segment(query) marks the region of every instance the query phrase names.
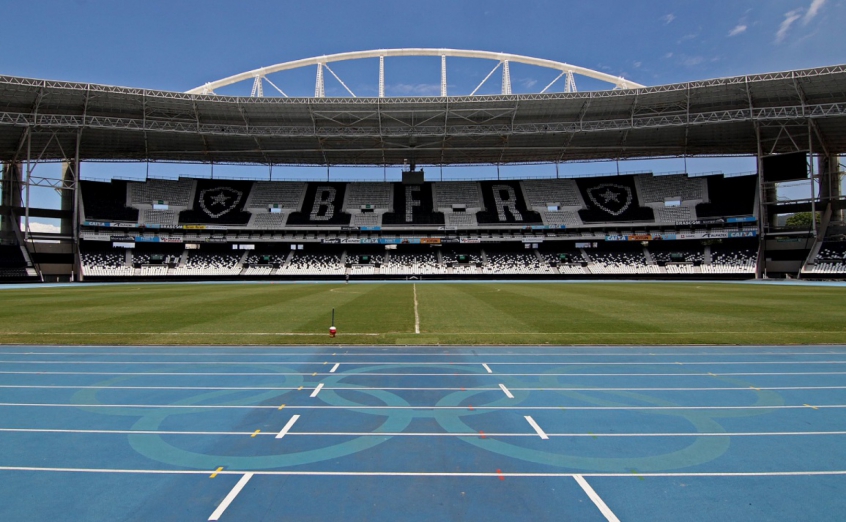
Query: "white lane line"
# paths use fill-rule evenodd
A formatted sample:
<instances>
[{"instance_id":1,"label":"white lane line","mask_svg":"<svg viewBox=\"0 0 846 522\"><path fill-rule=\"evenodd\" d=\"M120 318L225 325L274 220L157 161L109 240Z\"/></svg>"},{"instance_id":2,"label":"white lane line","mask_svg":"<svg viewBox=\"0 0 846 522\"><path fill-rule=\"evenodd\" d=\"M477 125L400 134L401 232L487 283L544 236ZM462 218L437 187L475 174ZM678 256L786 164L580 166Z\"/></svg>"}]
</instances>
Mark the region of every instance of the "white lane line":
<instances>
[{"instance_id":1,"label":"white lane line","mask_svg":"<svg viewBox=\"0 0 846 522\"><path fill-rule=\"evenodd\" d=\"M554 473L462 472L398 472L376 471L372 472L352 471L296 471L292 470L276 471L250 471L250 475L281 476L354 476L387 477L403 476L414 477L475 477L552 478L575 477L573 473ZM635 478L643 477L686 478L709 477L796 477L819 476L846 476L846 470L838 470L816 471L805 471L732 472L703 472L699 473L647 472L634 474L630 472L622 473L582 473L582 477ZM134 469L82 468L39 467L20 466L0 466L0 471L59 472L82 473L130 474L175 475L208 475L215 470L180 470ZM217 475L243 475L246 471L220 470Z\"/></svg>"},{"instance_id":2,"label":"white lane line","mask_svg":"<svg viewBox=\"0 0 846 522\"><path fill-rule=\"evenodd\" d=\"M267 357L312 356L316 353L287 352L269 353L245 352L241 353L185 352L12 352L4 351L0 346L0 352L4 355L69 356L86 355L134 357L142 356L174 356L245 357L252 356ZM673 352L651 354L643 353L602 353L569 352L565 353L520 353L518 357L577 357L581 356L600 357L617 357L658 356L662 357L715 356L726 357L749 356L785 356L842 355L842 352L748 352L726 353L695 353ZM341 354L350 357L373 356L425 356L436 357L442 354L408 352L391 354L379 353L359 353ZM509 357L515 357L515 353L505 353L482 352L474 354L480 356ZM366 346L352 346L348 348L358 349L371 348ZM556 347L541 347L531 348L552 350ZM497 347L488 347L494 349Z\"/></svg>"},{"instance_id":3,"label":"white lane line","mask_svg":"<svg viewBox=\"0 0 846 522\"><path fill-rule=\"evenodd\" d=\"M131 372L53 371L0 371L2 375L86 375L125 376L271 376L312 376L310 372ZM518 376L565 376L569 378L586 377L669 377L677 378L690 377L714 377L713 373L573 373L563 372L561 373L501 373L497 375ZM830 371L832 372L719 372L718 377L739 376L753 377L760 376L808 376L831 375L846 375L846 371L842 372ZM396 376L417 377L426 376L451 377L453 374L437 373L414 373L362 372L354 375L359 376ZM462 369L461 365L450 368ZM265 363L253 363L257 365ZM481 376L487 374L475 374ZM319 372L318 375L325 375ZM189 365L194 363L184 363Z\"/></svg>"},{"instance_id":4,"label":"white lane line","mask_svg":"<svg viewBox=\"0 0 846 522\"><path fill-rule=\"evenodd\" d=\"M499 386L500 388L508 398L513 399L514 397L512 394L505 385L500 383Z\"/></svg>"},{"instance_id":5,"label":"white lane line","mask_svg":"<svg viewBox=\"0 0 846 522\"><path fill-rule=\"evenodd\" d=\"M331 369L329 373L335 373L335 372L338 368L340 364L341 363L335 363L335 364Z\"/></svg>"},{"instance_id":6,"label":"white lane line","mask_svg":"<svg viewBox=\"0 0 846 522\"><path fill-rule=\"evenodd\" d=\"M482 365L489 374L492 373L493 373L491 369L488 365L489 364L483 363Z\"/></svg>"},{"instance_id":7,"label":"white lane line","mask_svg":"<svg viewBox=\"0 0 846 522\"><path fill-rule=\"evenodd\" d=\"M549 438L546 433L545 433L531 416L523 416L527 421L537 433L541 439L547 440Z\"/></svg>"},{"instance_id":8,"label":"white lane line","mask_svg":"<svg viewBox=\"0 0 846 522\"><path fill-rule=\"evenodd\" d=\"M253 473L245 473L242 477L227 495L221 503L208 519L210 521L218 521L221 516L231 503L253 476Z\"/></svg>"},{"instance_id":9,"label":"white lane line","mask_svg":"<svg viewBox=\"0 0 846 522\"><path fill-rule=\"evenodd\" d=\"M215 386L142 386L76 385L0 385L0 389L85 389L144 390L247 390L274 391L297 390L299 387L237 387ZM578 392L589 391L741 391L746 392L750 391L750 387L640 387L628 388L606 387L558 387L526 388L518 387L513 390L524 391L549 392L561 391ZM337 387L324 387L328 390L377 390L394 391L398 390L417 391L461 391L467 389L459 387L382 387L360 386L341 386ZM756 387L755 391L768 390L799 390L803 391L824 390L845 390L846 386L777 386L775 387ZM471 391L493 391L498 388L486 387L473 387Z\"/></svg>"},{"instance_id":10,"label":"white lane line","mask_svg":"<svg viewBox=\"0 0 846 522\"><path fill-rule=\"evenodd\" d=\"M317 396L323 387L325 383L321 383L317 385L317 386L311 394L310 397L313 398Z\"/></svg>"},{"instance_id":11,"label":"white lane line","mask_svg":"<svg viewBox=\"0 0 846 522\"><path fill-rule=\"evenodd\" d=\"M420 334L420 321L418 307L418 302L416 288L416 284L413 284L414 305L415 327L415 334Z\"/></svg>"},{"instance_id":12,"label":"white lane line","mask_svg":"<svg viewBox=\"0 0 846 522\"><path fill-rule=\"evenodd\" d=\"M550 437L633 438L662 437L666 438L681 437L766 437L795 436L845 436L846 431L815 431L813 432L674 432L656 433L546 433ZM240 436L251 435L255 432L211 431L178 431L156 430L114 430L80 429L24 428L0 428L0 433L52 433L59 434L148 435L219 436ZM317 432L286 433L286 436L347 436L364 437L368 436L383 437L455 437L478 436L478 432ZM535 437L535 434L525 433L493 433L485 433L490 437ZM276 435L271 432L261 432L256 436L265 436Z\"/></svg>"},{"instance_id":13,"label":"white lane line","mask_svg":"<svg viewBox=\"0 0 846 522\"><path fill-rule=\"evenodd\" d=\"M279 433L275 437L276 439L280 439L284 437L297 421L300 417L300 415L293 415Z\"/></svg>"},{"instance_id":14,"label":"white lane line","mask_svg":"<svg viewBox=\"0 0 846 522\"><path fill-rule=\"evenodd\" d=\"M596 506L605 517L608 522L620 522L617 517L581 475L573 475L573 477Z\"/></svg>"},{"instance_id":15,"label":"white lane line","mask_svg":"<svg viewBox=\"0 0 846 522\"><path fill-rule=\"evenodd\" d=\"M596 366L600 367L609 366L617 367L632 366L706 366L710 365L725 366L787 365L795 366L812 365L846 365L846 360L821 360L819 361L715 361L675 362L526 362L491 362L490 365L511 366ZM188 365L213 366L246 366L258 364L270 366L289 366L293 364L315 365L314 361L172 361L110 361L14 360L0 360L1 364L32 365ZM383 364L400 364L408 366L435 366L439 362L395 361L358 361L354 364L364 365ZM419 333L419 324L417 324L415 333Z\"/></svg>"},{"instance_id":16,"label":"white lane line","mask_svg":"<svg viewBox=\"0 0 846 522\"><path fill-rule=\"evenodd\" d=\"M559 410L563 408L572 411L688 411L711 410L715 411L750 410L778 410L807 409L806 405L786 405L756 406L751 406L475 406L475 410L516 410L520 409L536 411ZM145 409L149 408L186 409L279 409L276 405L208 405L204 404L192 405L162 404L103 404L51 403L0 403L0 407L112 408L132 408ZM365 410L466 410L468 406L436 406L432 405L400 406L337 405L295 405L286 407L287 409L318 410L322 409ZM815 406L820 409L846 409L846 404L827 405L819 404ZM315 396L322 386L320 384L311 395Z\"/></svg>"}]
</instances>

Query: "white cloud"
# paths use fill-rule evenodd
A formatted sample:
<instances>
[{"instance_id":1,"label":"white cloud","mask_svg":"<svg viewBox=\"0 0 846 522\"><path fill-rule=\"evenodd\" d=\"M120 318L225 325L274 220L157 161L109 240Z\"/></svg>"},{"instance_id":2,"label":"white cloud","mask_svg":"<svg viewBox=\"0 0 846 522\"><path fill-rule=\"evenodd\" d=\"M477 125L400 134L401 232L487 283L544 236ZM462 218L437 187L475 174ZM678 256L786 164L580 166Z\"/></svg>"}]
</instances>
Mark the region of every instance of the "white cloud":
<instances>
[{"instance_id":1,"label":"white cloud","mask_svg":"<svg viewBox=\"0 0 846 522\"><path fill-rule=\"evenodd\" d=\"M803 25L806 25L815 18L824 5L826 4L827 0L812 0L811 4L808 9L803 18Z\"/></svg>"},{"instance_id":2,"label":"white cloud","mask_svg":"<svg viewBox=\"0 0 846 522\"><path fill-rule=\"evenodd\" d=\"M526 89L530 89L536 85L538 81L532 78L526 78L520 80L521 85Z\"/></svg>"},{"instance_id":3,"label":"white cloud","mask_svg":"<svg viewBox=\"0 0 846 522\"><path fill-rule=\"evenodd\" d=\"M775 43L781 43L785 39L790 28L793 24L795 22L801 18L802 9L796 9L785 13L785 18L782 22L776 34Z\"/></svg>"},{"instance_id":4,"label":"white cloud","mask_svg":"<svg viewBox=\"0 0 846 522\"><path fill-rule=\"evenodd\" d=\"M411 84L399 83L386 86L386 91L403 96L438 96L440 93L441 84L427 84L423 83L417 84Z\"/></svg>"},{"instance_id":5,"label":"white cloud","mask_svg":"<svg viewBox=\"0 0 846 522\"><path fill-rule=\"evenodd\" d=\"M32 232L45 233L60 233L60 227L52 224L30 221L30 229Z\"/></svg>"},{"instance_id":6,"label":"white cloud","mask_svg":"<svg viewBox=\"0 0 846 522\"><path fill-rule=\"evenodd\" d=\"M739 24L736 26L729 32L728 37L731 37L736 36L743 33L747 30L747 25L741 24Z\"/></svg>"},{"instance_id":7,"label":"white cloud","mask_svg":"<svg viewBox=\"0 0 846 522\"><path fill-rule=\"evenodd\" d=\"M665 54L664 57L666 59L672 58L674 55L674 53L673 52L669 52Z\"/></svg>"},{"instance_id":8,"label":"white cloud","mask_svg":"<svg viewBox=\"0 0 846 522\"><path fill-rule=\"evenodd\" d=\"M692 56L694 57L689 57L684 60L683 64L688 67L693 67L703 63L704 59L703 57L699 56Z\"/></svg>"},{"instance_id":9,"label":"white cloud","mask_svg":"<svg viewBox=\"0 0 846 522\"><path fill-rule=\"evenodd\" d=\"M664 22L664 25L667 25L673 22L676 18L675 14L670 13L660 18L661 21Z\"/></svg>"},{"instance_id":10,"label":"white cloud","mask_svg":"<svg viewBox=\"0 0 846 522\"><path fill-rule=\"evenodd\" d=\"M635 68L640 68L642 66L642 62L640 61L636 61L632 63Z\"/></svg>"}]
</instances>

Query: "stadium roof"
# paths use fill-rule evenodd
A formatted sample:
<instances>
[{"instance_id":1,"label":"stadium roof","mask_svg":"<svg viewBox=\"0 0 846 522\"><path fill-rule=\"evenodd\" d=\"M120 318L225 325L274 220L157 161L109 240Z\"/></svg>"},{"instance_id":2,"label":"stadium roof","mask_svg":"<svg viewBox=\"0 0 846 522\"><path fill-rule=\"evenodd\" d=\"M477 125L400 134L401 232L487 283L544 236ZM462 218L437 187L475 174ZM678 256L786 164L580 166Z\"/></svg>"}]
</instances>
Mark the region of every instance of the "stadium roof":
<instances>
[{"instance_id":1,"label":"stadium roof","mask_svg":"<svg viewBox=\"0 0 846 522\"><path fill-rule=\"evenodd\" d=\"M179 161L252 164L313 165L399 165L406 160L422 165L531 163L673 156L757 154L759 130L764 155L810 148L834 154L846 153L846 64L813 69L717 79L653 87L574 93L454 97L366 98L255 98L181 93L0 76L0 161L57 160L74 157L77 144L81 160Z\"/></svg>"}]
</instances>

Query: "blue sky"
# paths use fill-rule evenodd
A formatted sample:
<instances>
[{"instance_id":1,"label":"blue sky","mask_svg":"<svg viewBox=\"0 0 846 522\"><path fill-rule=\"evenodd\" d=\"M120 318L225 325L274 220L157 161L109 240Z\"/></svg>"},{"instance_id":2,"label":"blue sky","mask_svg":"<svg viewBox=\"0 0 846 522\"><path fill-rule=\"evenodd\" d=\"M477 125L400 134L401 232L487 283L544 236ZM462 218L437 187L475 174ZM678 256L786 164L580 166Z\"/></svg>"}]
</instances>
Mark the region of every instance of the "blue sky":
<instances>
[{"instance_id":1,"label":"blue sky","mask_svg":"<svg viewBox=\"0 0 846 522\"><path fill-rule=\"evenodd\" d=\"M644 2L539 0L535 1L322 1L298 2L151 0L136 2L113 0L0 0L4 23L0 48L0 74L181 91L242 71L291 60L346 51L406 47L444 47L506 52L562 61L620 76L648 85L846 63L846 0L776 0L648 1ZM439 82L437 58L387 61L388 95L431 94ZM357 95L376 95L376 61L332 66ZM468 94L494 64L450 61L449 86L450 94ZM547 70L513 66L514 92L538 91L552 78ZM312 95L314 88L314 69L271 78L290 95ZM755 163L714 160L688 160L690 172L753 170ZM91 165L82 174L101 177L113 174L144 176L146 165L120 167ZM681 159L657 164L632 163L620 166L625 172L651 168L660 173L685 169ZM151 165L153 175L208 174L209 167ZM562 166L565 172L615 172L615 163ZM506 176L554 172L554 165L508 170ZM217 166L218 175L250 175L241 168ZM343 95L341 86L327 78L327 95ZM358 170L354 177L381 176L381 170ZM490 81L490 93L499 88L499 76ZM249 84L230 90L249 95ZM285 177L285 169L277 168L273 176ZM576 77L583 89L592 85ZM455 176L470 175L465 168Z\"/></svg>"}]
</instances>

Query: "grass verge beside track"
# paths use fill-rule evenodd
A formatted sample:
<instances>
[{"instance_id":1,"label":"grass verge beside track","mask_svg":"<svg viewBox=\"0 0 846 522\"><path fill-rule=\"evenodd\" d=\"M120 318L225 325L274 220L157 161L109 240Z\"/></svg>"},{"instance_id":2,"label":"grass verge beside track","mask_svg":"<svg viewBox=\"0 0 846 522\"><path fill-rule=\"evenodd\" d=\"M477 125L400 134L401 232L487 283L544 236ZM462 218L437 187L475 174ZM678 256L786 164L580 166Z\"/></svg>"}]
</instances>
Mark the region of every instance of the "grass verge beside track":
<instances>
[{"instance_id":1,"label":"grass verge beside track","mask_svg":"<svg viewBox=\"0 0 846 522\"><path fill-rule=\"evenodd\" d=\"M410 284L163 284L152 285L136 284L0 290L0 342L7 344L106 344L110 345L297 344L613 344L617 345L698 344L798 344L842 343L846 336L846 288L736 284L652 283L504 283L474 284L416 284L420 334L415 333L414 285ZM336 308L337 339L328 338L331 309Z\"/></svg>"}]
</instances>

